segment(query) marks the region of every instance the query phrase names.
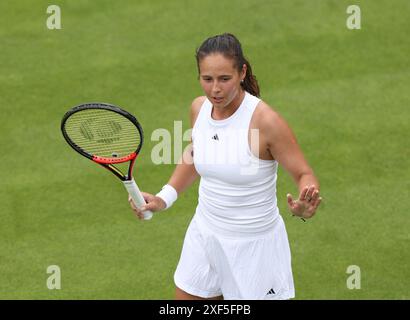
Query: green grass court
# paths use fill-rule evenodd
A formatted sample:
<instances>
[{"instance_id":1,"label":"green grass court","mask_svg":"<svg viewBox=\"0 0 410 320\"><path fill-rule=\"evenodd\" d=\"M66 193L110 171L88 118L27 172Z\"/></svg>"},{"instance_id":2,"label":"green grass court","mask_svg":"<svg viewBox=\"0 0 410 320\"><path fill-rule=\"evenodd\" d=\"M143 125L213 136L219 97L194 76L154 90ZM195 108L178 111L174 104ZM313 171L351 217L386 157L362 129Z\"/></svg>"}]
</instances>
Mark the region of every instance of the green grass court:
<instances>
[{"instance_id":1,"label":"green grass court","mask_svg":"<svg viewBox=\"0 0 410 320\"><path fill-rule=\"evenodd\" d=\"M341 0L287 1L144 1L36 1L20 0L0 2L0 160L0 299L174 299L173 277L186 229L195 209L197 198L197 184L182 196L170 210L156 215L150 222L142 223L133 217L122 184L109 173L72 151L60 133L60 119L69 108L82 102L99 101L116 104L135 114L144 127L146 140L133 174L142 190L154 193L166 182L175 165L153 165L150 154L157 141L151 141L151 133L160 127L172 131L174 121L183 121L183 130L189 129L189 109L192 99L201 93L194 56L195 50L206 37L225 32L237 35L260 83L262 99L279 111L292 127L305 154L321 183L322 204L315 217L305 223L290 216L286 206L286 192L297 194L296 186L283 169L279 169L278 200L290 241L297 299L410 299L409 159L410 55L410 2L406 0L345 1ZM52 3L61 7L62 30L48 30L46 9ZM361 7L361 30L348 30L346 9L352 3ZM46 285L48 265L58 265L61 270L61 290L49 290ZM361 289L347 289L347 267L357 264L361 271Z\"/></svg>"}]
</instances>

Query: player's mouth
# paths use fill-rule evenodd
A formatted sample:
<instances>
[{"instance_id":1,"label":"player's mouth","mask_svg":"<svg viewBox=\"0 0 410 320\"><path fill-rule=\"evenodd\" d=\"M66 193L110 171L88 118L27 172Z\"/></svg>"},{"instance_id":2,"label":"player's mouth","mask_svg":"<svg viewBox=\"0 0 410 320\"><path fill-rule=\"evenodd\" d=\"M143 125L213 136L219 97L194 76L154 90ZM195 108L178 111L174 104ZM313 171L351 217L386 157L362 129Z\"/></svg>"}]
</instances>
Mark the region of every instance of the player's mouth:
<instances>
[{"instance_id":1,"label":"player's mouth","mask_svg":"<svg viewBox=\"0 0 410 320\"><path fill-rule=\"evenodd\" d=\"M216 103L221 103L223 101L223 97L212 97L213 101Z\"/></svg>"}]
</instances>

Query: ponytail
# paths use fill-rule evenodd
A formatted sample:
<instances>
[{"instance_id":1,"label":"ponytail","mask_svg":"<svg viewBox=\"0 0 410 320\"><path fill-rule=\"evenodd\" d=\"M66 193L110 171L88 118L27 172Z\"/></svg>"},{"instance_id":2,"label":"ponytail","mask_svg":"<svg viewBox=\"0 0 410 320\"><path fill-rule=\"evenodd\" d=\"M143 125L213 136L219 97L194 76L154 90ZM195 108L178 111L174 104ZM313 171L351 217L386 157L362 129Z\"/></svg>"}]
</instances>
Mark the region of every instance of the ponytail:
<instances>
[{"instance_id":1,"label":"ponytail","mask_svg":"<svg viewBox=\"0 0 410 320\"><path fill-rule=\"evenodd\" d=\"M241 83L241 85L244 90L257 97L260 97L260 91L258 83L256 77L253 75L251 66L248 61L244 58L244 64L246 64L247 68L246 74L244 79Z\"/></svg>"},{"instance_id":2,"label":"ponytail","mask_svg":"<svg viewBox=\"0 0 410 320\"><path fill-rule=\"evenodd\" d=\"M215 53L220 53L229 58L234 60L234 66L237 68L238 72L242 72L243 64L246 64L247 68L246 74L244 79L241 83L242 88L246 91L255 96L260 97L260 91L258 83L255 76L253 75L251 65L246 59L243 54L241 45L238 39L232 34L225 33L220 35L219 35L206 39L199 48L196 52L196 57L198 70L199 72L199 62L204 58L210 54Z\"/></svg>"}]
</instances>

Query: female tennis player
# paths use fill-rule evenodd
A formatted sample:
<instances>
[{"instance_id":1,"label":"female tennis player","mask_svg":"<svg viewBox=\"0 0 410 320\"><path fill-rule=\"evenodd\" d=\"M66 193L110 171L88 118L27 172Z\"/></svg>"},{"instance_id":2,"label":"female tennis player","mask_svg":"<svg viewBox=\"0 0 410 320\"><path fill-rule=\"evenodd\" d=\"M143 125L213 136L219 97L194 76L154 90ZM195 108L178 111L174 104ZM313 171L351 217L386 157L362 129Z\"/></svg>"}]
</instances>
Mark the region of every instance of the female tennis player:
<instances>
[{"instance_id":1,"label":"female tennis player","mask_svg":"<svg viewBox=\"0 0 410 320\"><path fill-rule=\"evenodd\" d=\"M299 196L295 200L291 194L287 194L287 201L290 212L294 215L306 219L312 217L320 204L319 183L296 141L295 137L285 120L259 97L259 88L249 63L244 57L240 43L234 35L226 33L206 39L198 49L196 55L200 83L205 95L194 99L191 107L192 137L192 150L186 150L167 184L155 195L143 192L147 204L139 209L129 200L137 216L142 219L144 210L159 211L169 208L181 193L200 177L198 204L185 236L182 252L174 277L177 299L289 299L295 296L289 243L284 223L277 206L276 185L278 164L282 165L292 176L299 190Z\"/></svg>"}]
</instances>

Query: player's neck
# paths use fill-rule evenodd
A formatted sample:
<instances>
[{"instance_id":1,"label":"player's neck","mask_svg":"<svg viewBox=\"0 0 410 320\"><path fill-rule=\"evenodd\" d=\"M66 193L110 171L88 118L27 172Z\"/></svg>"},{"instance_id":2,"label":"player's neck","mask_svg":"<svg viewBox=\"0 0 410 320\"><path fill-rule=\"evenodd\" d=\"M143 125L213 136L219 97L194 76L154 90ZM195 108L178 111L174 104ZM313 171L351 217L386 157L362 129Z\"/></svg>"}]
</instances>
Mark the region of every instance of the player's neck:
<instances>
[{"instance_id":1,"label":"player's neck","mask_svg":"<svg viewBox=\"0 0 410 320\"><path fill-rule=\"evenodd\" d=\"M215 120L222 120L228 118L233 114L235 113L242 103L243 100L245 96L245 92L244 90L240 90L236 96L228 105L221 107L217 107L213 106L212 111L211 117Z\"/></svg>"}]
</instances>

